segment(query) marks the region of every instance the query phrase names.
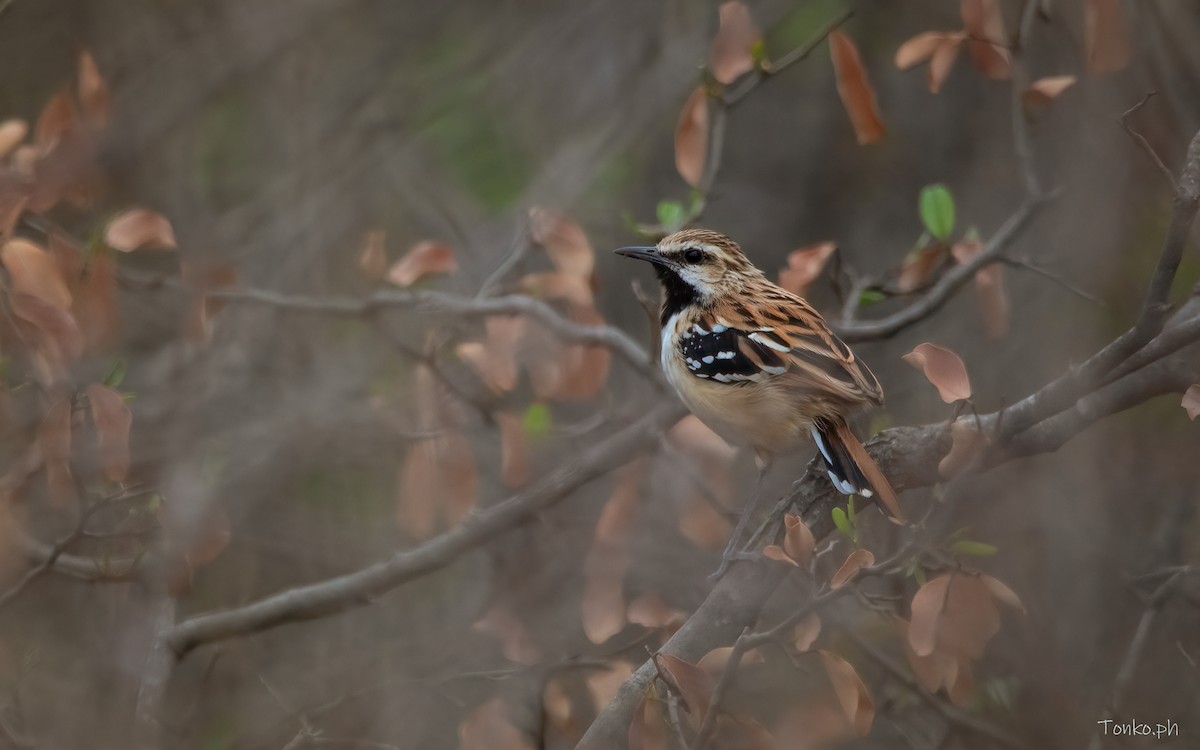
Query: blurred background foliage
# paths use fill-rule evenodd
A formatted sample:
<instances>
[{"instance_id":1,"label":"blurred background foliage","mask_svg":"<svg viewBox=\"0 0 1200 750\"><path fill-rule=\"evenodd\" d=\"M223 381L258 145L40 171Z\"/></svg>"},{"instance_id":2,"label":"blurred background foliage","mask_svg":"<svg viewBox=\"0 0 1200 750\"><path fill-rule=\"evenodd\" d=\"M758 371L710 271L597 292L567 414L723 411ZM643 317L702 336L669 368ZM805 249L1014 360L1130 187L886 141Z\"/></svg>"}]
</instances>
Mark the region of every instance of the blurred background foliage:
<instances>
[{"instance_id":1,"label":"blurred background foliage","mask_svg":"<svg viewBox=\"0 0 1200 750\"><path fill-rule=\"evenodd\" d=\"M578 220L596 252L596 311L639 341L653 340L628 281L651 278L605 251L639 241L631 225L654 221L660 202L693 200L675 168L672 131L716 31L717 4L698 0L420 3L373 0L13 0L0 5L0 115L34 122L48 98L73 79L80 49L90 50L114 96L99 160L106 181L93 210L62 209L55 219L71 235L95 242L117 210L140 204L171 218L180 254L120 258L130 272L170 276L183 264L233 266L240 286L311 295L365 295L372 287L357 265L368 231L383 230L389 262L423 239L449 244L460 269L417 285L471 295L527 232L529 208L543 206ZM165 497L168 533L201 540L214 513L228 518L229 546L194 574L179 616L242 604L283 588L354 570L420 540L404 525L403 463L423 430L413 396L431 321L413 311L388 316L383 337L369 321L237 304L220 312L207 345L180 344L188 302L177 286L123 289L120 352L133 401L135 469ZM604 644L590 643L580 618L585 555L617 476L590 483L567 502L443 570L358 610L200 649L179 664L168 695L167 746L212 749L293 747L307 722L338 742L307 739L312 747L571 747L598 707L664 630L629 624ZM973 293L963 292L932 319L889 339L855 347L883 382L889 403L872 428L948 418L937 393L899 357L921 341L939 341L965 358L981 410L1015 402L1111 338L1134 318L1166 224L1171 189L1116 122L1149 91L1159 92L1137 115L1137 127L1173 167L1200 120L1200 8L1169 0L1124 3L1134 52L1130 66L1106 76L1085 71L1081 0L1051 0L1027 47L1034 76L1074 74L1080 79L1031 123L1038 174L1062 195L1020 238L1015 250L1097 298L1089 301L1036 273L1005 269L1012 316L1007 337L987 338ZM870 273L901 264L923 230L916 206L921 187L943 182L956 200L959 234L973 226L985 239L1019 203L1024 187L1013 149L1009 84L985 79L961 60L935 96L922 70L896 70L895 50L918 32L959 28L959 2L863 0L847 27L871 76L888 133L881 143L860 147L838 97L826 49L766 82L729 116L725 153L702 222L734 236L772 276L796 248L833 240L843 266ZM1196 559L1200 440L1170 396L1109 420L1054 454L1017 462L971 481L954 520L1000 551L980 564L1021 593L1030 617L1006 622L981 669L974 707L1039 747L1081 746L1143 607L1126 580L1159 565ZM0 612L0 712L16 737L43 747L125 747L151 627L151 597L134 584L83 585L51 576ZM705 462L664 444L639 487L624 600L651 593L684 614L699 605L723 527L697 495L751 476L743 458L725 478L704 475ZM607 385L593 400L546 403L523 385L499 397L472 379L470 366L450 355L444 367L488 408L454 402L476 458L480 507L508 497L495 410L516 415L529 442L530 474L541 476L662 397L615 358ZM1161 640L1147 650L1128 709L1133 716L1178 721L1194 740L1200 719L1196 602L1171 604ZM749 1L770 60L810 39L851 4L840 0ZM816 687L772 662L738 700L774 720ZM875 700L919 737L927 710L896 690ZM901 747L896 724L883 722L855 747ZM794 455L773 472L773 490L783 491L811 457ZM824 278L810 287L813 303L836 319L839 299ZM54 514L31 510L30 527L49 540L64 528ZM453 339L479 338L482 323L441 322ZM1200 281L1194 250L1180 272L1181 285ZM904 304L891 298L862 310L870 318ZM478 711L497 695L506 701L499 719ZM503 727L476 740L467 719ZM999 3L1013 28L1020 2Z\"/></svg>"}]
</instances>

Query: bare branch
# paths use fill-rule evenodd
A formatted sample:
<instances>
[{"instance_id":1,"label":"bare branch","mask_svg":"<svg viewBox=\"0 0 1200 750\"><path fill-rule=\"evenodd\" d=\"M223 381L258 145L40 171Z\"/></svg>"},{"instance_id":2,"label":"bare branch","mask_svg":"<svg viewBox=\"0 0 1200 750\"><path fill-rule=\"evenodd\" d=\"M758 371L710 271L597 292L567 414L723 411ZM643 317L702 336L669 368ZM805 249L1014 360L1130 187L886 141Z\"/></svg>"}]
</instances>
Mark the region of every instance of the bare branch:
<instances>
[{"instance_id":1,"label":"bare branch","mask_svg":"<svg viewBox=\"0 0 1200 750\"><path fill-rule=\"evenodd\" d=\"M1171 187L1173 193L1179 193L1179 188L1176 183L1174 175L1144 136L1132 128L1129 122L1131 116L1145 105L1158 92L1150 91L1139 102L1123 113L1119 119L1119 123L1124 131L1130 136L1149 157Z\"/></svg>"},{"instance_id":2,"label":"bare branch","mask_svg":"<svg viewBox=\"0 0 1200 750\"><path fill-rule=\"evenodd\" d=\"M910 326L931 316L947 303L957 290L972 280L977 271L1000 260L1002 255L1039 210L1053 195L1027 199L985 243L983 250L966 263L956 266L940 277L927 293L916 302L893 314L877 320L859 322L835 327L835 331L845 342L852 343L888 338Z\"/></svg>"}]
</instances>

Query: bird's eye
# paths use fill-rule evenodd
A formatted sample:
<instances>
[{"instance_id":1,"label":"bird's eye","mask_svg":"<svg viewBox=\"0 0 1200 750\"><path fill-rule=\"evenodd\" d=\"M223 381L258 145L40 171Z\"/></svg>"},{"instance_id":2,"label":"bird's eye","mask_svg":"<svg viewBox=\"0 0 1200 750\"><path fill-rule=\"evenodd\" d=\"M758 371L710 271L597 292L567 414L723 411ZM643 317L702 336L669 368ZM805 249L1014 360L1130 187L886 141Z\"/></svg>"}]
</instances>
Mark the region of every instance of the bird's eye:
<instances>
[{"instance_id":1,"label":"bird's eye","mask_svg":"<svg viewBox=\"0 0 1200 750\"><path fill-rule=\"evenodd\" d=\"M704 254L700 249L692 247L685 250L683 254L683 258L687 263L694 264L699 263L704 259Z\"/></svg>"}]
</instances>

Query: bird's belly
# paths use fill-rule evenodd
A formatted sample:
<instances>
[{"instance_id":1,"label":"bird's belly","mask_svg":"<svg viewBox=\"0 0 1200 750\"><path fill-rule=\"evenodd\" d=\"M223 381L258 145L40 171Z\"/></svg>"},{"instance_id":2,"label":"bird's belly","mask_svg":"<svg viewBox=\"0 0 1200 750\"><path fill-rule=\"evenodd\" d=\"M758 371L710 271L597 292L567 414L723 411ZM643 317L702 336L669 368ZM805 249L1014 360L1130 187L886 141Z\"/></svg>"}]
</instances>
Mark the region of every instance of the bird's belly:
<instances>
[{"instance_id":1,"label":"bird's belly","mask_svg":"<svg viewBox=\"0 0 1200 750\"><path fill-rule=\"evenodd\" d=\"M769 454L775 454L794 449L808 440L811 419L806 417L781 389L769 388L754 383L736 384L720 383L698 378L688 370L680 357L664 353L662 364L668 380L687 407L707 426L729 443L747 445Z\"/></svg>"}]
</instances>

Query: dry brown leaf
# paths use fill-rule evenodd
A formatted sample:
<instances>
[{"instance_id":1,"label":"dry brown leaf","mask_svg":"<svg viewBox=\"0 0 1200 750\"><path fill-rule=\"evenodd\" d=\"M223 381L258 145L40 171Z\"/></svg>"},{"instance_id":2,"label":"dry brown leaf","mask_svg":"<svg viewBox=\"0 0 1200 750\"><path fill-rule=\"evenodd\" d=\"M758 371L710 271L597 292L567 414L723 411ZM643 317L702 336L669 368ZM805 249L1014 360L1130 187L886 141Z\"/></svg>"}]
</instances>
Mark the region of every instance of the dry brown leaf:
<instances>
[{"instance_id":1,"label":"dry brown leaf","mask_svg":"<svg viewBox=\"0 0 1200 750\"><path fill-rule=\"evenodd\" d=\"M385 279L399 287L408 287L427 275L451 273L458 270L458 265L451 247L444 243L433 241L421 241L412 246L405 255L388 269Z\"/></svg>"},{"instance_id":2,"label":"dry brown leaf","mask_svg":"<svg viewBox=\"0 0 1200 750\"><path fill-rule=\"evenodd\" d=\"M519 375L517 357L521 340L526 328L526 319L515 316L491 316L485 320L486 339L484 343L468 342L460 345L455 349L459 357L468 362L487 386L495 393L509 392L516 387Z\"/></svg>"},{"instance_id":3,"label":"dry brown leaf","mask_svg":"<svg viewBox=\"0 0 1200 750\"><path fill-rule=\"evenodd\" d=\"M192 570L213 562L228 546L231 539L231 526L228 516L222 508L212 508L197 528L193 530L186 557L188 565Z\"/></svg>"},{"instance_id":4,"label":"dry brown leaf","mask_svg":"<svg viewBox=\"0 0 1200 750\"><path fill-rule=\"evenodd\" d=\"M754 61L751 50L754 44L760 40L762 34L751 17L749 9L741 2L734 0L720 4L719 9L720 23L718 32L711 44L709 56L709 69L714 79L724 84L730 84L740 76L754 68Z\"/></svg>"},{"instance_id":5,"label":"dry brown leaf","mask_svg":"<svg viewBox=\"0 0 1200 750\"><path fill-rule=\"evenodd\" d=\"M977 300L987 333L993 339L1003 338L1007 333L1011 314L1010 303L1004 286L1003 266L997 262L977 270L974 277ZM952 253L959 264L966 264L983 250L983 242L977 237L972 236L955 244L952 249Z\"/></svg>"},{"instance_id":6,"label":"dry brown leaf","mask_svg":"<svg viewBox=\"0 0 1200 750\"><path fill-rule=\"evenodd\" d=\"M666 725L656 707L655 701L651 700L651 692L648 691L639 705L632 718L628 736L628 750L667 750L671 747Z\"/></svg>"},{"instance_id":7,"label":"dry brown leaf","mask_svg":"<svg viewBox=\"0 0 1200 750\"><path fill-rule=\"evenodd\" d=\"M730 463L736 457L737 450L718 435L694 415L688 415L675 424L667 433L667 438L670 443L686 455L695 459L702 466L710 462Z\"/></svg>"},{"instance_id":8,"label":"dry brown leaf","mask_svg":"<svg viewBox=\"0 0 1200 750\"><path fill-rule=\"evenodd\" d=\"M107 352L115 345L120 328L115 264L111 253L101 248L92 253L86 268L74 274L73 302L72 313L79 326L86 345L87 352L94 355ZM56 246L52 240L51 249Z\"/></svg>"},{"instance_id":9,"label":"dry brown leaf","mask_svg":"<svg viewBox=\"0 0 1200 750\"><path fill-rule=\"evenodd\" d=\"M66 366L82 356L84 344L83 337L75 319L69 311L33 295L14 292L9 296L9 303L14 315L33 326L38 333L36 345L43 377L46 382L55 382L66 376Z\"/></svg>"},{"instance_id":10,"label":"dry brown leaf","mask_svg":"<svg viewBox=\"0 0 1200 750\"><path fill-rule=\"evenodd\" d=\"M130 464L129 436L132 419L132 412L121 394L110 388L97 384L91 384L87 389L91 412L97 435L99 458L106 478L114 482L121 482L125 480Z\"/></svg>"},{"instance_id":11,"label":"dry brown leaf","mask_svg":"<svg viewBox=\"0 0 1200 750\"><path fill-rule=\"evenodd\" d=\"M709 673L696 665L669 654L660 653L657 657L659 665L675 684L683 698L690 717L694 722L699 723L707 712L709 708L714 682Z\"/></svg>"},{"instance_id":12,"label":"dry brown leaf","mask_svg":"<svg viewBox=\"0 0 1200 750\"><path fill-rule=\"evenodd\" d=\"M914 653L920 657L928 656L935 651L938 626L945 604L952 576L947 574L939 576L928 581L918 589L911 603L911 621L908 628L908 642Z\"/></svg>"},{"instance_id":13,"label":"dry brown leaf","mask_svg":"<svg viewBox=\"0 0 1200 750\"><path fill-rule=\"evenodd\" d=\"M47 475L49 498L52 504L60 507L75 497L76 491L70 464L72 433L72 407L70 398L63 398L49 407L37 433L38 446L42 454Z\"/></svg>"},{"instance_id":14,"label":"dry brown leaf","mask_svg":"<svg viewBox=\"0 0 1200 750\"><path fill-rule=\"evenodd\" d=\"M505 602L499 602L491 607L484 616L472 625L473 630L493 637L500 641L503 657L518 664L533 665L542 660L542 654L535 637Z\"/></svg>"},{"instance_id":15,"label":"dry brown leaf","mask_svg":"<svg viewBox=\"0 0 1200 750\"><path fill-rule=\"evenodd\" d=\"M535 207L529 211L531 236L536 243L542 246L559 273L574 279L581 279L590 284L594 269L594 251L581 226L571 218L551 211L547 209Z\"/></svg>"},{"instance_id":16,"label":"dry brown leaf","mask_svg":"<svg viewBox=\"0 0 1200 750\"><path fill-rule=\"evenodd\" d=\"M374 230L367 233L364 243L358 259L358 266L366 278L373 281L382 280L387 274L388 266L384 241L385 235L382 230Z\"/></svg>"},{"instance_id":17,"label":"dry brown leaf","mask_svg":"<svg viewBox=\"0 0 1200 750\"><path fill-rule=\"evenodd\" d=\"M593 290L589 279L556 271L528 273L517 281L517 288L523 293L540 299L565 301L576 307L592 307L594 299Z\"/></svg>"},{"instance_id":18,"label":"dry brown leaf","mask_svg":"<svg viewBox=\"0 0 1200 750\"><path fill-rule=\"evenodd\" d=\"M826 241L807 246L791 252L787 258L788 266L779 272L779 285L791 292L802 295L806 292L807 288L821 273L828 260L837 248L836 244L830 241Z\"/></svg>"},{"instance_id":19,"label":"dry brown leaf","mask_svg":"<svg viewBox=\"0 0 1200 750\"><path fill-rule=\"evenodd\" d=\"M897 280L897 289L903 293L911 293L925 283L943 258L943 245L933 244L911 253L906 257Z\"/></svg>"},{"instance_id":20,"label":"dry brown leaf","mask_svg":"<svg viewBox=\"0 0 1200 750\"><path fill-rule=\"evenodd\" d=\"M1194 421L1200 413L1200 384L1192 384L1185 392L1181 401L1181 405L1185 410L1190 420Z\"/></svg>"},{"instance_id":21,"label":"dry brown leaf","mask_svg":"<svg viewBox=\"0 0 1200 750\"><path fill-rule=\"evenodd\" d=\"M918 681L929 693L935 693L944 686L952 684L957 673L958 661L956 657L936 651L924 656L917 655L910 644L909 637L909 623L901 619L898 623L906 657Z\"/></svg>"},{"instance_id":22,"label":"dry brown leaf","mask_svg":"<svg viewBox=\"0 0 1200 750\"><path fill-rule=\"evenodd\" d=\"M931 57L928 73L928 85L930 92L935 94L939 93L943 84L951 71L958 56L962 40L961 35L950 35L940 44Z\"/></svg>"},{"instance_id":23,"label":"dry brown leaf","mask_svg":"<svg viewBox=\"0 0 1200 750\"><path fill-rule=\"evenodd\" d=\"M185 324L185 330L189 339L199 342L206 342L211 339L213 327L213 317L225 306L225 300L209 295L214 290L235 285L237 277L235 271L227 265L192 264L185 260L181 264L181 275L189 290L188 314Z\"/></svg>"},{"instance_id":24,"label":"dry brown leaf","mask_svg":"<svg viewBox=\"0 0 1200 750\"><path fill-rule=\"evenodd\" d=\"M942 612L938 622L937 648L959 656L974 659L981 658L987 644L1000 628L999 612L988 586L976 576L960 574L952 574Z\"/></svg>"},{"instance_id":25,"label":"dry brown leaf","mask_svg":"<svg viewBox=\"0 0 1200 750\"><path fill-rule=\"evenodd\" d=\"M1087 67L1090 73L1103 74L1119 71L1128 65L1131 55L1131 46L1127 22L1119 0L1085 0L1084 15L1085 49Z\"/></svg>"},{"instance_id":26,"label":"dry brown leaf","mask_svg":"<svg viewBox=\"0 0 1200 750\"><path fill-rule=\"evenodd\" d=\"M626 618L629 622L649 629L662 630L673 632L679 628L686 619L686 614L680 610L670 607L659 595L652 593L644 593L635 598L627 607Z\"/></svg>"},{"instance_id":27,"label":"dry brown leaf","mask_svg":"<svg viewBox=\"0 0 1200 750\"><path fill-rule=\"evenodd\" d=\"M1026 615L1026 610L1020 599L1014 591L1005 584L994 577L984 574L980 574L979 579L987 588L993 597L999 602Z\"/></svg>"},{"instance_id":28,"label":"dry brown leaf","mask_svg":"<svg viewBox=\"0 0 1200 750\"><path fill-rule=\"evenodd\" d=\"M838 589L853 579L861 570L874 564L875 560L874 555L868 550L860 548L852 551L832 578L830 582L831 589Z\"/></svg>"},{"instance_id":29,"label":"dry brown leaf","mask_svg":"<svg viewBox=\"0 0 1200 750\"><path fill-rule=\"evenodd\" d=\"M801 653L808 651L819 636L822 628L822 623L818 615L814 613L804 618L802 621L795 626L793 642L797 651Z\"/></svg>"},{"instance_id":30,"label":"dry brown leaf","mask_svg":"<svg viewBox=\"0 0 1200 750\"><path fill-rule=\"evenodd\" d=\"M557 386L549 395L551 399L566 401L581 401L591 399L603 389L609 375L612 354L610 349L602 345L579 344L569 344L562 347L558 365L561 376ZM567 315L573 322L584 325L601 326L606 323L595 309L590 307L573 307Z\"/></svg>"},{"instance_id":31,"label":"dry brown leaf","mask_svg":"<svg viewBox=\"0 0 1200 750\"><path fill-rule=\"evenodd\" d=\"M1022 100L1026 108L1038 105L1045 105L1052 101L1077 82L1076 75L1064 75L1062 76L1044 77L1032 83L1022 94Z\"/></svg>"},{"instance_id":32,"label":"dry brown leaf","mask_svg":"<svg viewBox=\"0 0 1200 750\"><path fill-rule=\"evenodd\" d=\"M921 33L904 42L897 50L894 61L897 68L901 70L906 70L929 60L948 38L956 35L948 32L931 32Z\"/></svg>"},{"instance_id":33,"label":"dry brown leaf","mask_svg":"<svg viewBox=\"0 0 1200 750\"><path fill-rule=\"evenodd\" d=\"M879 114L875 93L871 85L857 49L852 40L844 32L834 31L828 36L839 95L850 118L860 145L877 142L887 133Z\"/></svg>"},{"instance_id":34,"label":"dry brown leaf","mask_svg":"<svg viewBox=\"0 0 1200 750\"><path fill-rule=\"evenodd\" d=\"M107 225L104 236L105 243L115 249L124 252L130 252L140 249L176 249L176 241L171 223L161 214L143 208L134 208L121 213Z\"/></svg>"},{"instance_id":35,"label":"dry brown leaf","mask_svg":"<svg viewBox=\"0 0 1200 750\"><path fill-rule=\"evenodd\" d=\"M28 133L28 124L22 119L10 119L0 123L0 158L6 157L11 152L23 141Z\"/></svg>"},{"instance_id":36,"label":"dry brown leaf","mask_svg":"<svg viewBox=\"0 0 1200 750\"><path fill-rule=\"evenodd\" d=\"M41 155L46 155L76 130L78 120L73 102L69 93L63 90L51 98L41 113L35 126L34 141Z\"/></svg>"},{"instance_id":37,"label":"dry brown leaf","mask_svg":"<svg viewBox=\"0 0 1200 750\"><path fill-rule=\"evenodd\" d=\"M581 614L585 635L594 643L603 643L621 631L626 625L626 603L624 595L624 579L631 561L628 546L629 534L640 503L642 485L648 469L646 462L638 460L626 465L616 475L613 491L598 520L593 541L584 560L584 587L581 605Z\"/></svg>"},{"instance_id":38,"label":"dry brown leaf","mask_svg":"<svg viewBox=\"0 0 1200 750\"><path fill-rule=\"evenodd\" d=\"M501 483L512 490L525 485L531 477L528 437L521 416L503 412L495 415L499 427L501 446Z\"/></svg>"},{"instance_id":39,"label":"dry brown leaf","mask_svg":"<svg viewBox=\"0 0 1200 750\"><path fill-rule=\"evenodd\" d=\"M563 678L557 677L546 681L545 687L542 693L542 710L548 728L574 742L578 740L582 731L573 715L572 697L563 683Z\"/></svg>"},{"instance_id":40,"label":"dry brown leaf","mask_svg":"<svg viewBox=\"0 0 1200 750\"><path fill-rule=\"evenodd\" d=\"M708 141L708 95L703 87L697 87L689 96L682 109L675 129L675 162L678 173L691 187L700 187L707 159Z\"/></svg>"},{"instance_id":41,"label":"dry brown leaf","mask_svg":"<svg viewBox=\"0 0 1200 750\"><path fill-rule=\"evenodd\" d=\"M920 344L901 358L915 368L922 371L929 382L935 386L944 402L948 404L971 398L971 388L969 378L964 364L959 356L949 349L928 342Z\"/></svg>"},{"instance_id":42,"label":"dry brown leaf","mask_svg":"<svg viewBox=\"0 0 1200 750\"><path fill-rule=\"evenodd\" d=\"M761 553L768 559L785 563L795 567L799 567L799 563L790 556L787 553L783 548L777 545L772 544L764 547Z\"/></svg>"},{"instance_id":43,"label":"dry brown leaf","mask_svg":"<svg viewBox=\"0 0 1200 750\"><path fill-rule=\"evenodd\" d=\"M1005 45L1009 42L998 0L962 0L960 8L967 38L968 52L974 66L990 79L1008 79L1011 74L1011 61L1009 52Z\"/></svg>"},{"instance_id":44,"label":"dry brown leaf","mask_svg":"<svg viewBox=\"0 0 1200 750\"><path fill-rule=\"evenodd\" d=\"M950 479L957 476L969 466L971 462L987 442L986 437L979 432L972 420L958 419L950 427L952 443L951 448L939 462L938 467L939 476L945 479Z\"/></svg>"},{"instance_id":45,"label":"dry brown leaf","mask_svg":"<svg viewBox=\"0 0 1200 750\"><path fill-rule=\"evenodd\" d=\"M28 206L30 198L30 191L28 186L19 178L9 175L0 177L0 240L10 235Z\"/></svg>"},{"instance_id":46,"label":"dry brown leaf","mask_svg":"<svg viewBox=\"0 0 1200 750\"><path fill-rule=\"evenodd\" d=\"M784 518L785 526L784 551L801 566L807 566L812 558L815 546L815 540L811 531L799 516L788 514Z\"/></svg>"},{"instance_id":47,"label":"dry brown leaf","mask_svg":"<svg viewBox=\"0 0 1200 750\"><path fill-rule=\"evenodd\" d=\"M621 687L633 673L634 665L624 659L610 662L608 669L590 671L585 679L586 684L591 695L593 707L597 710L601 709L611 703L618 693Z\"/></svg>"},{"instance_id":48,"label":"dry brown leaf","mask_svg":"<svg viewBox=\"0 0 1200 750\"><path fill-rule=\"evenodd\" d=\"M459 727L459 750L535 750L535 745L529 736L516 727L509 716L508 708L503 698L495 697L482 704L470 712Z\"/></svg>"},{"instance_id":49,"label":"dry brown leaf","mask_svg":"<svg viewBox=\"0 0 1200 750\"><path fill-rule=\"evenodd\" d=\"M94 59L89 51L85 50L80 53L78 77L78 94L84 119L91 127L102 128L108 123L111 107L111 96L107 85L100 73Z\"/></svg>"},{"instance_id":50,"label":"dry brown leaf","mask_svg":"<svg viewBox=\"0 0 1200 750\"><path fill-rule=\"evenodd\" d=\"M57 259L39 246L27 240L18 238L7 241L0 251L0 261L9 274L13 291L27 294L37 297L50 304L63 309L70 309L72 302L72 296L65 281Z\"/></svg>"},{"instance_id":51,"label":"dry brown leaf","mask_svg":"<svg viewBox=\"0 0 1200 750\"><path fill-rule=\"evenodd\" d=\"M718 679L725 668L733 651L733 646L713 648L701 658L697 665L711 675L714 679ZM740 666L765 663L765 659L762 653L757 649L750 649L743 653L739 663Z\"/></svg>"},{"instance_id":52,"label":"dry brown leaf","mask_svg":"<svg viewBox=\"0 0 1200 750\"><path fill-rule=\"evenodd\" d=\"M853 666L839 656L824 650L819 650L822 662L839 702L846 717L854 727L859 736L864 736L869 733L873 720L875 711L873 702L869 693Z\"/></svg>"},{"instance_id":53,"label":"dry brown leaf","mask_svg":"<svg viewBox=\"0 0 1200 750\"><path fill-rule=\"evenodd\" d=\"M444 426L441 434L435 437L415 441L408 452L401 468L397 506L397 520L401 528L418 539L427 538L443 519L447 524L457 523L475 507L478 494L478 477L473 453L469 442L461 431Z\"/></svg>"}]
</instances>

